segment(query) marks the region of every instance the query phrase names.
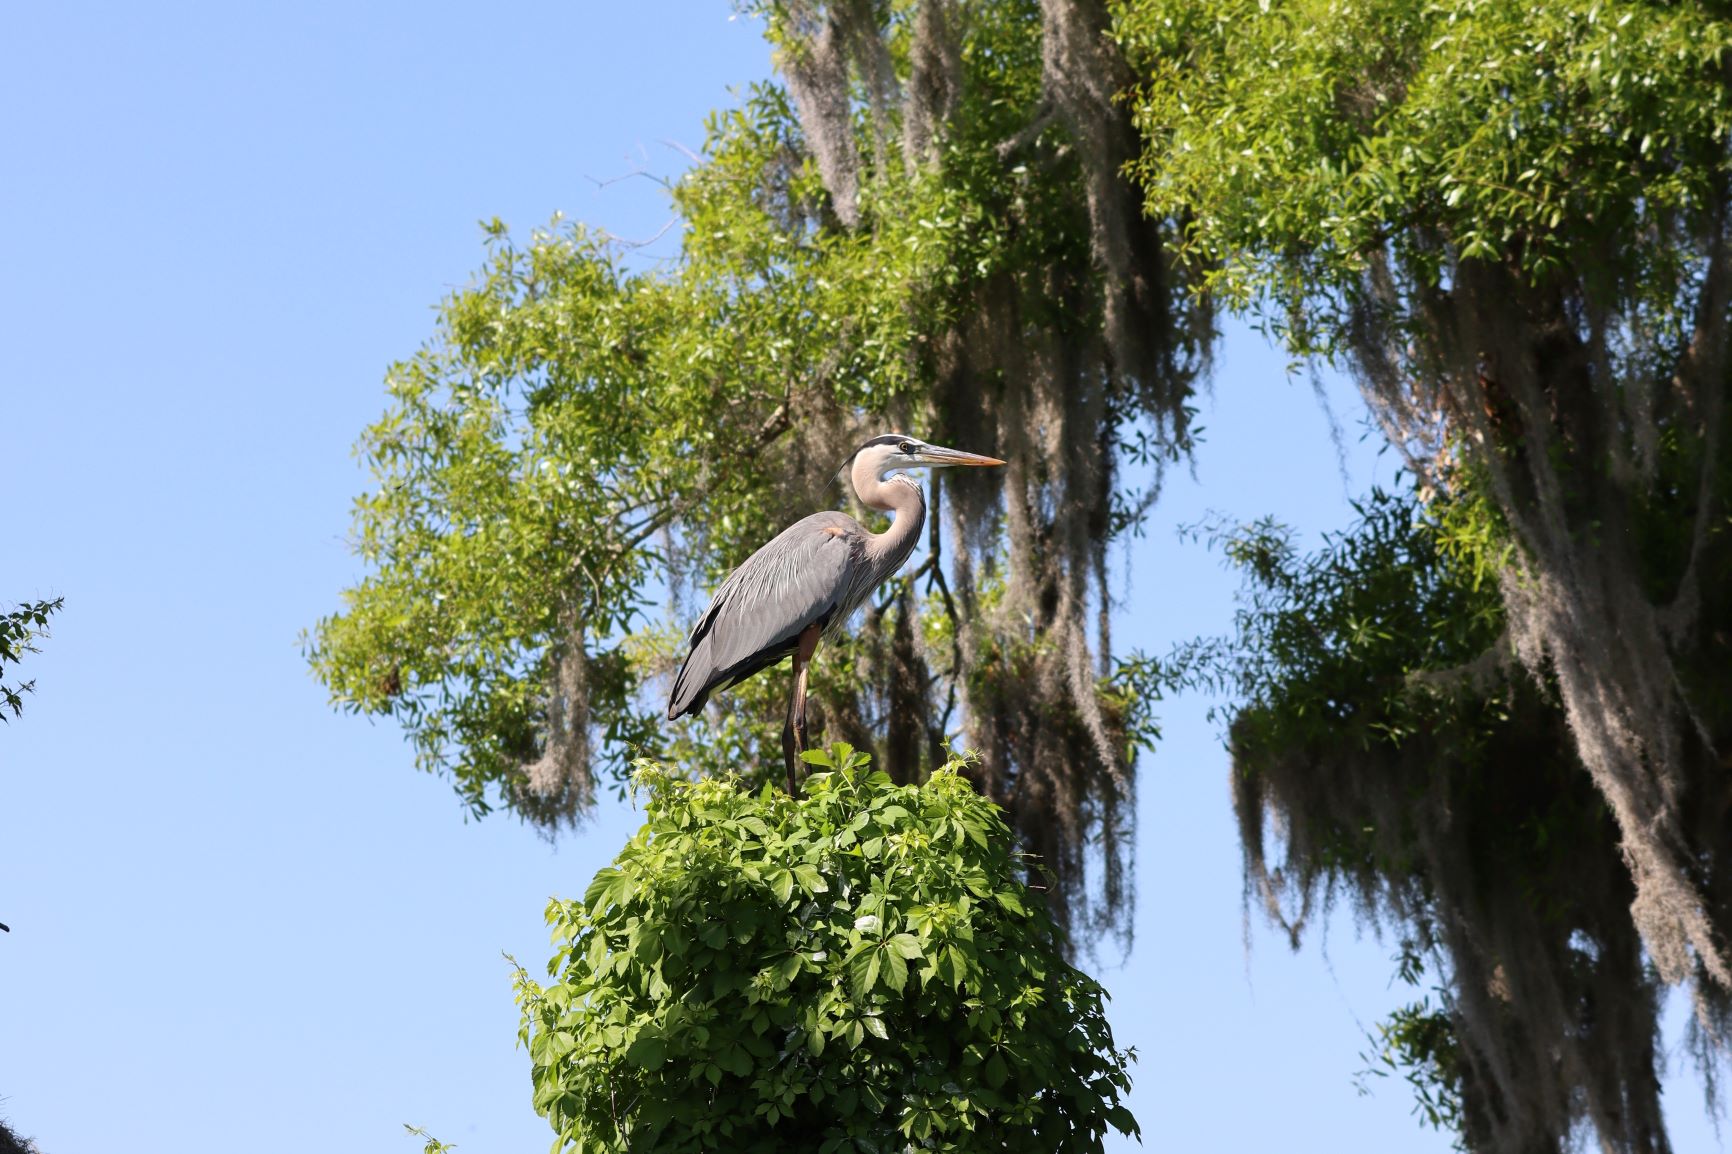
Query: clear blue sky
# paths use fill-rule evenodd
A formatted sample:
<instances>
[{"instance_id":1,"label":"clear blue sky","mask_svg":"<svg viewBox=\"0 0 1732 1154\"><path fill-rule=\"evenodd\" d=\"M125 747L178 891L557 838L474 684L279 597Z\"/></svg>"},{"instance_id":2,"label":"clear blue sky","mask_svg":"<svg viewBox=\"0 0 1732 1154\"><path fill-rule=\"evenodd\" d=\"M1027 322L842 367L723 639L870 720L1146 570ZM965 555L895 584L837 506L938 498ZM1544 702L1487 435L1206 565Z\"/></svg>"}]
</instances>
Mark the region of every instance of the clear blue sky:
<instances>
[{"instance_id":1,"label":"clear blue sky","mask_svg":"<svg viewBox=\"0 0 1732 1154\"><path fill-rule=\"evenodd\" d=\"M632 238L654 235L669 213L651 181L594 182L642 167L669 174L684 164L664 140L697 146L704 113L768 70L768 49L725 0L624 5L14 4L0 53L6 178L0 182L0 405L6 440L0 600L66 596L24 717L0 731L0 963L0 1113L50 1154L416 1153L400 1124L412 1121L472 1154L544 1151L551 1135L532 1111L502 949L540 969L546 898L580 891L636 824L614 805L554 847L508 817L467 824L446 783L415 773L397 731L331 712L295 641L360 572L343 545L350 499L363 485L349 446L383 405L382 371L431 334L433 305L481 261L479 220L498 215L522 233L560 210ZM1352 1084L1365 1029L1406 993L1388 988L1390 944L1359 933L1345 910L1297 956L1254 918L1247 948L1224 754L1199 701L1166 708L1167 741L1142 770L1136 948L1101 960L1118 1037L1141 1052L1133 1104L1151 1150L1444 1151L1446 1140L1416 1128L1399 1084L1360 1099ZM1154 647L1228 623L1233 584L1214 558L1173 533L1206 511L1281 515L1311 534L1346 523L1346 497L1394 471L1359 434L1351 389L1327 384L1348 439L1339 461L1312 390L1253 336L1233 331L1221 356L1194 479L1175 474L1148 536L1122 557L1121 645ZM1687 1076L1671 1094L1680 1152L1716 1148Z\"/></svg>"}]
</instances>

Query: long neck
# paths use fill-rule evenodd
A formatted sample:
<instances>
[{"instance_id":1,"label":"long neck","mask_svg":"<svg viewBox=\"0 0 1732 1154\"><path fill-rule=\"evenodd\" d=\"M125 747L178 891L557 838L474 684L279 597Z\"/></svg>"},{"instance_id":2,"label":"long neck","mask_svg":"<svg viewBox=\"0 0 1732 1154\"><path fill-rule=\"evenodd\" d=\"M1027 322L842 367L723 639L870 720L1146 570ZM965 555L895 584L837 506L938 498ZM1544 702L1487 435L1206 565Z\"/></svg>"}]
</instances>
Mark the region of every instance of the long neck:
<instances>
[{"instance_id":1,"label":"long neck","mask_svg":"<svg viewBox=\"0 0 1732 1154\"><path fill-rule=\"evenodd\" d=\"M858 461L850 477L861 501L871 507L893 513L893 524L884 533L868 535L867 554L871 560L885 566L884 576L897 569L913 550L925 520L926 506L920 486L904 474L884 479L866 462Z\"/></svg>"}]
</instances>

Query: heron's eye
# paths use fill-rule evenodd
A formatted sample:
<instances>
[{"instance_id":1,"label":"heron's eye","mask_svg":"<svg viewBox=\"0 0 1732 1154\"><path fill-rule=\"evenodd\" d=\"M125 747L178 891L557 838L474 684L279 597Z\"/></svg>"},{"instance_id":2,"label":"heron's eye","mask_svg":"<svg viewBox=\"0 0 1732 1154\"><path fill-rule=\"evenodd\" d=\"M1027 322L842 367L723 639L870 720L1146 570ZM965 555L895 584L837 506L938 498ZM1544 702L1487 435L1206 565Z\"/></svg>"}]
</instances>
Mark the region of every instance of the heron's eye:
<instances>
[{"instance_id":1,"label":"heron's eye","mask_svg":"<svg viewBox=\"0 0 1732 1154\"><path fill-rule=\"evenodd\" d=\"M913 455L915 452L915 447L913 443L909 441L902 441L898 447L900 452L905 455Z\"/></svg>"}]
</instances>

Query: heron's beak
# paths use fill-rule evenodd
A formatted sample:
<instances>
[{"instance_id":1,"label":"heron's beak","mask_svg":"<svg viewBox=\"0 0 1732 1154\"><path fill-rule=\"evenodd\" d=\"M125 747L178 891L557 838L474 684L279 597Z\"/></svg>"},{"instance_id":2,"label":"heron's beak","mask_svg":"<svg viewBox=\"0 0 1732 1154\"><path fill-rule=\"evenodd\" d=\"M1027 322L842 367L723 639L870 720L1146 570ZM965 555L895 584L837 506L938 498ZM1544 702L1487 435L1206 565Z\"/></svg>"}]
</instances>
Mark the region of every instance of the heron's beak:
<instances>
[{"instance_id":1,"label":"heron's beak","mask_svg":"<svg viewBox=\"0 0 1732 1154\"><path fill-rule=\"evenodd\" d=\"M919 465L931 467L940 467L963 466L984 467L1003 466L1006 462L999 459L949 448L934 446L924 446L914 457Z\"/></svg>"}]
</instances>

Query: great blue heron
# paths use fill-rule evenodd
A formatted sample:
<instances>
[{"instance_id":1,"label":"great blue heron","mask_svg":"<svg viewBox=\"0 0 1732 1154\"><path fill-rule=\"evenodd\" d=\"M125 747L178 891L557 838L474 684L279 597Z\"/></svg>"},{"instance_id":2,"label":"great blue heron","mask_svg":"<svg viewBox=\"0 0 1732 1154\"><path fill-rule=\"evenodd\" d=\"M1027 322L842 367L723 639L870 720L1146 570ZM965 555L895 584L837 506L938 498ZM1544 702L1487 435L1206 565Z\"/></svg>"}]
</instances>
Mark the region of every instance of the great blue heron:
<instances>
[{"instance_id":1,"label":"great blue heron","mask_svg":"<svg viewBox=\"0 0 1732 1154\"><path fill-rule=\"evenodd\" d=\"M890 528L882 534L871 533L850 516L834 511L818 512L796 522L754 553L723 582L689 636L689 652L675 680L668 708L669 720L701 710L711 693L729 687L792 655L793 678L783 744L790 795L796 791L795 763L806 744L805 692L808 666L819 638L837 629L868 596L905 563L916 545L927 511L919 484L898 469L1003 465L1002 460L923 443L915 438L893 433L871 438L854 453L849 477L860 500L868 506L895 514Z\"/></svg>"}]
</instances>

